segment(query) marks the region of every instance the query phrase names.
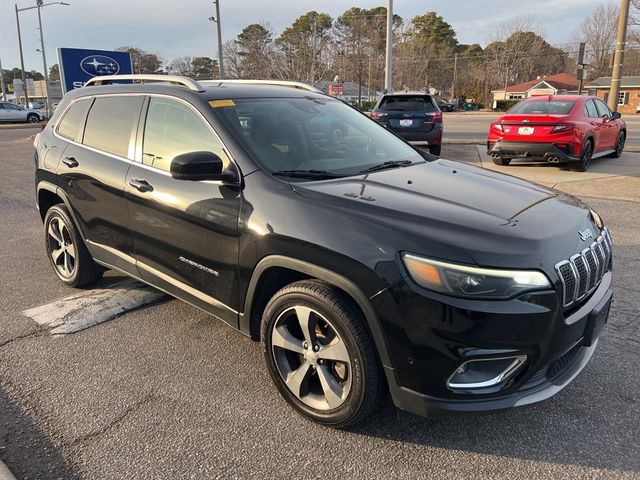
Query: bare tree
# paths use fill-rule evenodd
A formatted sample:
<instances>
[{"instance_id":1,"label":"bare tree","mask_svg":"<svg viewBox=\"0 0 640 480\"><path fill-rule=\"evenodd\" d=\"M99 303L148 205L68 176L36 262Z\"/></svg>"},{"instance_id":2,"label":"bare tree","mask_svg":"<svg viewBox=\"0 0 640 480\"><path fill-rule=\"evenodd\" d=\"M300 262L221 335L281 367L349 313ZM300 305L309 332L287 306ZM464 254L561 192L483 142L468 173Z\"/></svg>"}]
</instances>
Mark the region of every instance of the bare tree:
<instances>
[{"instance_id":1,"label":"bare tree","mask_svg":"<svg viewBox=\"0 0 640 480\"><path fill-rule=\"evenodd\" d=\"M609 3L600 6L590 15L585 18L579 30L573 33L571 43L572 49L577 50L577 47L580 42L586 42L587 61L590 65L588 72L590 78L596 78L602 76L610 75L611 71L610 62L610 58L614 50L619 14L619 8L613 3Z\"/></svg>"},{"instance_id":2,"label":"bare tree","mask_svg":"<svg viewBox=\"0 0 640 480\"><path fill-rule=\"evenodd\" d=\"M173 74L185 76L192 76L192 57L188 56L184 56L175 59L171 61L168 67L169 73Z\"/></svg>"}]
</instances>

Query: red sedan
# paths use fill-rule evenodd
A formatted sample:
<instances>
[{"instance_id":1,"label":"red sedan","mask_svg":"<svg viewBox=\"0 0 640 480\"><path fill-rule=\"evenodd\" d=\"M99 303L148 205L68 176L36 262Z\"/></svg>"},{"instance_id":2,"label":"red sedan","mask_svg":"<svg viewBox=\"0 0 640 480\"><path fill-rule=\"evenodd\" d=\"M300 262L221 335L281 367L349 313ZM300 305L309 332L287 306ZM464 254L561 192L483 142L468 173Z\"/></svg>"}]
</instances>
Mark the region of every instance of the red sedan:
<instances>
[{"instance_id":1,"label":"red sedan","mask_svg":"<svg viewBox=\"0 0 640 480\"><path fill-rule=\"evenodd\" d=\"M572 170L586 172L592 159L605 156L618 157L622 154L626 137L626 125L619 112L612 112L601 99L591 96L565 95L550 95L525 99L514 106L507 113L491 124L487 141L488 152L496 165L508 165L512 159L523 159L553 163L568 163Z\"/></svg>"}]
</instances>

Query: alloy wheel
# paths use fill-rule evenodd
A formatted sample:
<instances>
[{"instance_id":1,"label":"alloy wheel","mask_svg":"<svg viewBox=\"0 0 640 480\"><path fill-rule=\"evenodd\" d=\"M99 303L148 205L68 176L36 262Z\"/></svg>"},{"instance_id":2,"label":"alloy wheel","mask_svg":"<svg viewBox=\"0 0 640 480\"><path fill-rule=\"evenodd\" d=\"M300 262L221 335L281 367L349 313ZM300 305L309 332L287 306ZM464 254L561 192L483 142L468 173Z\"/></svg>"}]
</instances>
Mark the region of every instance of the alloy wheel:
<instances>
[{"instance_id":1,"label":"alloy wheel","mask_svg":"<svg viewBox=\"0 0 640 480\"><path fill-rule=\"evenodd\" d=\"M585 171L587 170L590 164L592 158L593 150L593 145L591 141L587 141L584 146L581 162L582 164L582 170Z\"/></svg>"},{"instance_id":2,"label":"alloy wheel","mask_svg":"<svg viewBox=\"0 0 640 480\"><path fill-rule=\"evenodd\" d=\"M345 343L338 332L324 316L317 311L307 306L297 305L283 311L274 323L271 338L272 353L280 375L289 390L302 402L309 407L322 411L334 410L342 405L348 397L352 383L351 359Z\"/></svg>"},{"instance_id":3,"label":"alloy wheel","mask_svg":"<svg viewBox=\"0 0 640 480\"><path fill-rule=\"evenodd\" d=\"M48 249L55 267L60 275L65 278L71 278L76 268L76 247L68 227L62 218L55 216L50 221L47 230Z\"/></svg>"},{"instance_id":4,"label":"alloy wheel","mask_svg":"<svg viewBox=\"0 0 640 480\"><path fill-rule=\"evenodd\" d=\"M620 156L622 153L624 148L626 137L624 132L621 132L616 143L616 155Z\"/></svg>"}]
</instances>

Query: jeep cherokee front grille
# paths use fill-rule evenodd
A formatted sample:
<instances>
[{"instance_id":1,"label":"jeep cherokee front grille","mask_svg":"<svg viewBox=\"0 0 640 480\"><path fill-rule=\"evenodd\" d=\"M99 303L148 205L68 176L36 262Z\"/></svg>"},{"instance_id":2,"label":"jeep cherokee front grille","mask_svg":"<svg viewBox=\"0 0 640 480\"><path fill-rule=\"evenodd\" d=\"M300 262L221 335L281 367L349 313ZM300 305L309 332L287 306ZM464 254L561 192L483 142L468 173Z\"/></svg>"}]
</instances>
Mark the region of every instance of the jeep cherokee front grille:
<instances>
[{"instance_id":1,"label":"jeep cherokee front grille","mask_svg":"<svg viewBox=\"0 0 640 480\"><path fill-rule=\"evenodd\" d=\"M555 267L561 281L563 289L563 306L568 307L589 295L599 284L608 268L612 254L612 242L608 229L604 228L601 234L591 245L569 259L558 263Z\"/></svg>"}]
</instances>

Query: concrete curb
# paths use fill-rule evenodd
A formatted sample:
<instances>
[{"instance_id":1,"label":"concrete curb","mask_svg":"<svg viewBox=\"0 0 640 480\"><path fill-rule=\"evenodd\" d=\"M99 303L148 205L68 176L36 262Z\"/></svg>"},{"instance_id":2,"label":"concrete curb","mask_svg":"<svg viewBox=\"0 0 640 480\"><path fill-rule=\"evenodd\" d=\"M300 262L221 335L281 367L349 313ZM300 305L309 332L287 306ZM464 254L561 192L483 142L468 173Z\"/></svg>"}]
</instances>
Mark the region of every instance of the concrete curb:
<instances>
[{"instance_id":1,"label":"concrete curb","mask_svg":"<svg viewBox=\"0 0 640 480\"><path fill-rule=\"evenodd\" d=\"M3 130L25 129L40 129L41 127L45 122L41 122L43 123L32 124L28 123L22 124L6 124L4 125L0 124L0 131Z\"/></svg>"},{"instance_id":2,"label":"concrete curb","mask_svg":"<svg viewBox=\"0 0 640 480\"><path fill-rule=\"evenodd\" d=\"M0 480L16 480L16 479L6 465L1 461L0 462Z\"/></svg>"}]
</instances>

